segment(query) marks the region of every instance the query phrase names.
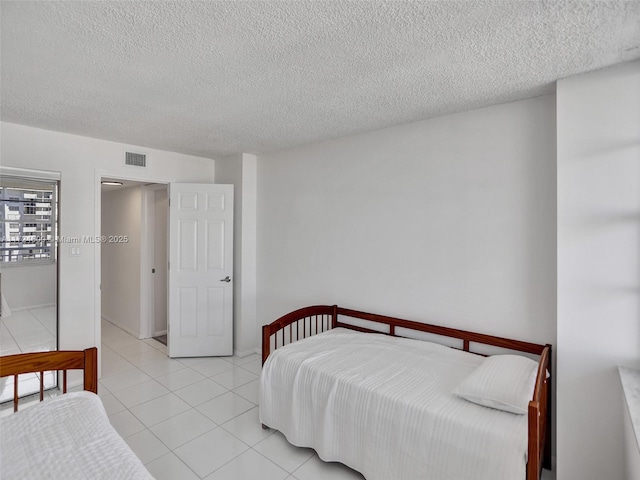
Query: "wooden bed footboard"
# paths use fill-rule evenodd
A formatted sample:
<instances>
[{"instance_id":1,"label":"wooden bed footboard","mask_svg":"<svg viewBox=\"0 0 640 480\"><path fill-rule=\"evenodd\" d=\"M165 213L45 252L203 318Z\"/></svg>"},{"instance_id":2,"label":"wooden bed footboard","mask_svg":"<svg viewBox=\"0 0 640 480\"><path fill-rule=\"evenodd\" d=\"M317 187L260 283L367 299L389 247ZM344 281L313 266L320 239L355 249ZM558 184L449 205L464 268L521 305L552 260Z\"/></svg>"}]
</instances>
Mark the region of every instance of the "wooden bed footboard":
<instances>
[{"instance_id":1,"label":"wooden bed footboard","mask_svg":"<svg viewBox=\"0 0 640 480\"><path fill-rule=\"evenodd\" d=\"M44 371L63 371L63 393L67 393L67 370L84 370L84 390L93 392L97 394L98 382L97 348L93 347L80 351L61 351L39 352L18 354L0 357L0 377L14 376L14 412L18 410L18 379L20 374L35 373L40 373L40 401L44 400Z\"/></svg>"},{"instance_id":2,"label":"wooden bed footboard","mask_svg":"<svg viewBox=\"0 0 640 480\"><path fill-rule=\"evenodd\" d=\"M551 345L543 345L407 320L343 308L336 305L317 305L302 308L289 313L262 327L262 364L266 361L271 351L294 342L337 327L343 327L362 332L387 334L392 336L407 337L402 330L417 331L459 340L461 349L468 352L482 354L471 350L472 342L530 354L539 355L539 363L534 393L528 408L528 460L526 472L526 480L539 480L543 467L551 469L551 361L552 349ZM376 326L371 329L363 325Z\"/></svg>"}]
</instances>

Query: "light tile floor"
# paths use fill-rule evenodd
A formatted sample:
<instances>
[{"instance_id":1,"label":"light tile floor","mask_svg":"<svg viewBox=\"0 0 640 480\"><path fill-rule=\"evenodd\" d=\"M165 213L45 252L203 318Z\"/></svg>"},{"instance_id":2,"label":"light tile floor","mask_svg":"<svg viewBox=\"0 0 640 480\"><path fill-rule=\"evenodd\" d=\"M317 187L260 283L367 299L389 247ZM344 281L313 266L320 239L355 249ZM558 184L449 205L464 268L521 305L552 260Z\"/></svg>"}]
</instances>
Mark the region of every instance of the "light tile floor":
<instances>
[{"instance_id":1,"label":"light tile floor","mask_svg":"<svg viewBox=\"0 0 640 480\"><path fill-rule=\"evenodd\" d=\"M256 354L243 358L236 357L171 359L166 356L166 347L153 339L138 340L109 323L102 322L102 375L99 386L99 393L112 424L157 480L363 480L363 476L341 464L322 462L312 449L294 447L278 432L262 429L258 417L258 380L261 369L260 357ZM544 471L542 480L554 480L552 472ZM37 397L20 404L22 409L37 401ZM0 413L7 414L9 409L5 403Z\"/></svg>"},{"instance_id":2,"label":"light tile floor","mask_svg":"<svg viewBox=\"0 0 640 480\"><path fill-rule=\"evenodd\" d=\"M56 305L11 312L9 316L0 318L0 356L29 352L56 350ZM39 374L21 375L18 390L21 395L25 395L39 391ZM6 383L6 379L0 379L0 402L13 398L13 382ZM45 388L55 387L55 376L51 374L45 374Z\"/></svg>"},{"instance_id":3,"label":"light tile floor","mask_svg":"<svg viewBox=\"0 0 640 480\"><path fill-rule=\"evenodd\" d=\"M112 424L157 480L195 479L218 480L314 480L363 479L360 474L340 464L322 462L311 449L293 447L279 432L262 429L258 417L258 380L261 370L261 362L257 353L244 358L235 357L170 359L166 355L166 347L153 339L138 340L108 322L102 322L102 374L98 390Z\"/></svg>"},{"instance_id":4,"label":"light tile floor","mask_svg":"<svg viewBox=\"0 0 640 480\"><path fill-rule=\"evenodd\" d=\"M7 317L0 317L0 356L9 355L17 353L56 350L56 306L47 306L13 312Z\"/></svg>"}]
</instances>

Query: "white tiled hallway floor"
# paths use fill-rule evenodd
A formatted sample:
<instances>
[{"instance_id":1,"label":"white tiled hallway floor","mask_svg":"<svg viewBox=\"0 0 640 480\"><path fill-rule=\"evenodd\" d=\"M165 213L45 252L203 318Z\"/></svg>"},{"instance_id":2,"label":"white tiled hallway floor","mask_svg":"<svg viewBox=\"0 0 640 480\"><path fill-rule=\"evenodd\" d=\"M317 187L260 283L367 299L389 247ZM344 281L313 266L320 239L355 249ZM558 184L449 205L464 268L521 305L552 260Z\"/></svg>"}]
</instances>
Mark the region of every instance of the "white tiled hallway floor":
<instances>
[{"instance_id":1,"label":"white tiled hallway floor","mask_svg":"<svg viewBox=\"0 0 640 480\"><path fill-rule=\"evenodd\" d=\"M98 390L112 424L157 480L185 480L196 479L219 480L302 480L363 479L360 474L338 463L326 463L320 460L313 450L294 447L278 432L262 429L258 417L258 380L261 368L260 358L256 354L243 358L233 357L213 358L171 359L166 356L166 347L153 339L138 340L111 324L102 321L102 374Z\"/></svg>"}]
</instances>

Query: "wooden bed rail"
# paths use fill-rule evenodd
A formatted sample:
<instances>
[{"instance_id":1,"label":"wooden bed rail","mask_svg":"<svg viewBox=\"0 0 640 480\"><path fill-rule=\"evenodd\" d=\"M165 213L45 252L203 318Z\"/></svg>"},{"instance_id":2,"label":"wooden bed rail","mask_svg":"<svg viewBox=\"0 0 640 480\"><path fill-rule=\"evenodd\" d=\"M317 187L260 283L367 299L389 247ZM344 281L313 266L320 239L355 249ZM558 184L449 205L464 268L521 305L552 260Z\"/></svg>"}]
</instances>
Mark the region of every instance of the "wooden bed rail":
<instances>
[{"instance_id":1,"label":"wooden bed rail","mask_svg":"<svg viewBox=\"0 0 640 480\"><path fill-rule=\"evenodd\" d=\"M389 326L388 332L367 329L367 328L358 327L338 321L335 326L349 328L374 333L384 333L394 336L404 336L396 333L396 328L403 328L462 340L462 350L466 351L470 351L470 342L478 343L539 355L541 355L545 346L537 344L467 331L402 319L358 311L337 307L337 314L349 317L385 324Z\"/></svg>"},{"instance_id":2,"label":"wooden bed rail","mask_svg":"<svg viewBox=\"0 0 640 480\"><path fill-rule=\"evenodd\" d=\"M341 327L363 332L405 337L397 329L412 330L457 339L462 342L461 349L470 353L472 342L540 356L535 388L533 397L528 406L528 420L529 428L528 445L527 480L539 480L543 467L551 469L551 367L552 349L551 345L543 345L419 322L343 308L336 305L317 305L302 308L289 313L262 327L262 364L266 361L271 351L293 342L337 327ZM373 329L341 321L340 317L362 320L384 325L381 330Z\"/></svg>"},{"instance_id":3,"label":"wooden bed rail","mask_svg":"<svg viewBox=\"0 0 640 480\"><path fill-rule=\"evenodd\" d=\"M61 351L39 352L18 354L0 357L0 377L14 376L14 412L18 410L18 379L20 374L35 373L40 373L40 401L44 400L44 371L63 371L63 393L67 393L67 370L84 370L84 389L97 394L98 384L97 348L93 347L80 351Z\"/></svg>"},{"instance_id":4,"label":"wooden bed rail","mask_svg":"<svg viewBox=\"0 0 640 480\"><path fill-rule=\"evenodd\" d=\"M363 332L387 334L393 336L404 336L397 333L397 327L462 340L462 350L470 351L470 343L478 343L537 355L541 355L546 345L537 344L495 336L429 324L343 308L336 305L316 305L302 308L289 313L262 327L262 361L263 365L271 351L272 344L271 337L275 335L273 345L274 349L300 339L337 327L347 328ZM386 325L387 330L375 330L339 321L339 316L343 316ZM323 322L316 328L315 323L319 319Z\"/></svg>"}]
</instances>

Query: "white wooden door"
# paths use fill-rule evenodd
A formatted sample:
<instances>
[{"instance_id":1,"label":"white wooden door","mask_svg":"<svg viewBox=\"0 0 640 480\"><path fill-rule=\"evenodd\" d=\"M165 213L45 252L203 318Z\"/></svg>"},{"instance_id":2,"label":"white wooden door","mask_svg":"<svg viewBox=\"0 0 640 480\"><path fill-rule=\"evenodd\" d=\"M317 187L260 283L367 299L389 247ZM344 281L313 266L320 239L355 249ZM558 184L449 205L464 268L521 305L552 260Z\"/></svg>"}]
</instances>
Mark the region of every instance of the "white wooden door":
<instances>
[{"instance_id":1,"label":"white wooden door","mask_svg":"<svg viewBox=\"0 0 640 480\"><path fill-rule=\"evenodd\" d=\"M172 183L169 187L169 216L168 353L170 357L218 356L232 355L233 341L232 299L233 295L233 185Z\"/></svg>"}]
</instances>

